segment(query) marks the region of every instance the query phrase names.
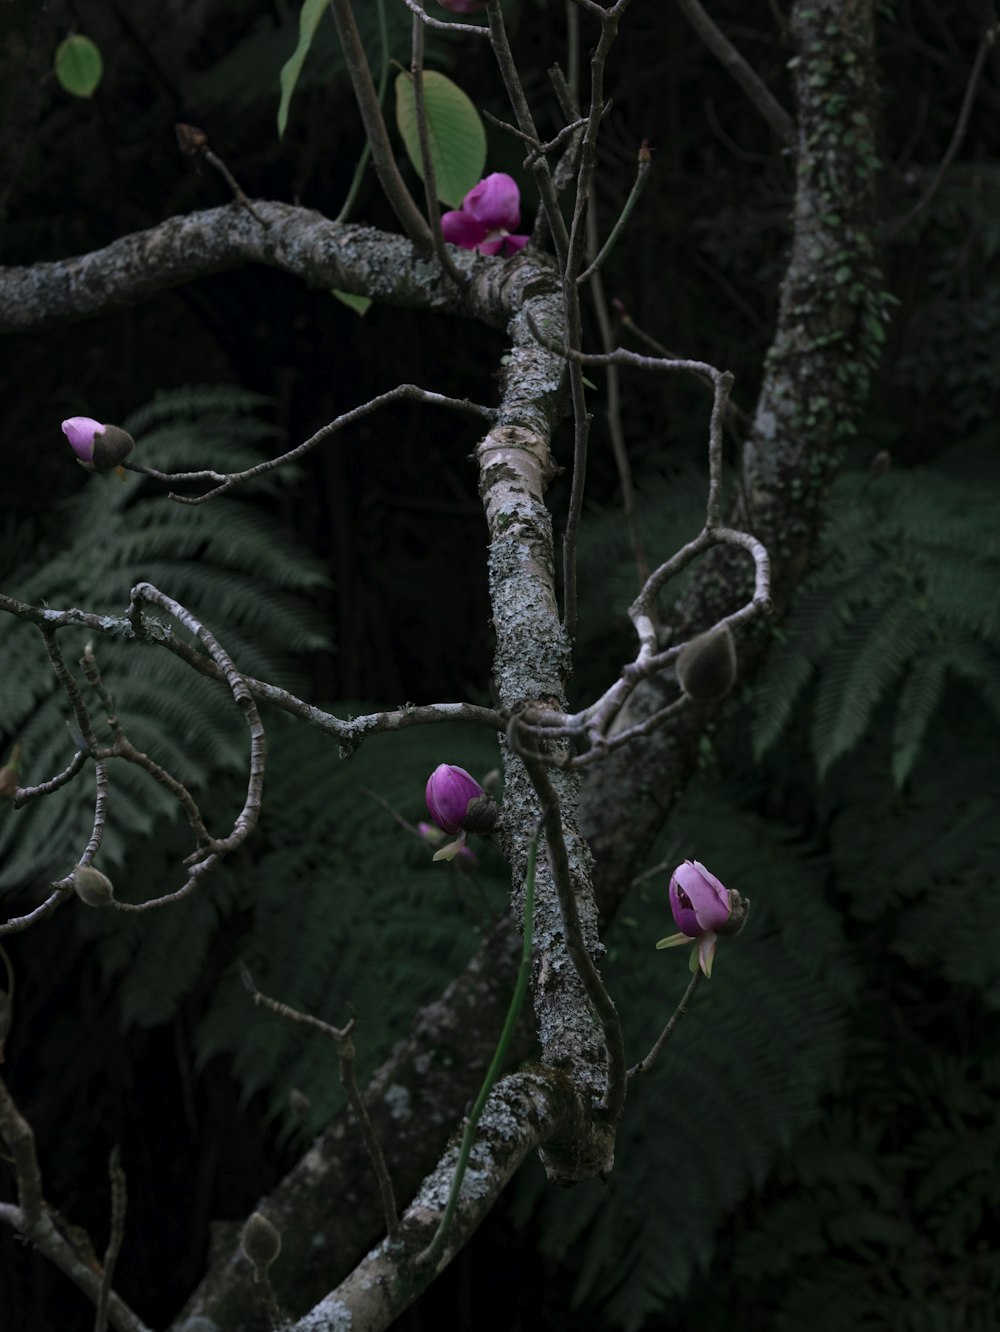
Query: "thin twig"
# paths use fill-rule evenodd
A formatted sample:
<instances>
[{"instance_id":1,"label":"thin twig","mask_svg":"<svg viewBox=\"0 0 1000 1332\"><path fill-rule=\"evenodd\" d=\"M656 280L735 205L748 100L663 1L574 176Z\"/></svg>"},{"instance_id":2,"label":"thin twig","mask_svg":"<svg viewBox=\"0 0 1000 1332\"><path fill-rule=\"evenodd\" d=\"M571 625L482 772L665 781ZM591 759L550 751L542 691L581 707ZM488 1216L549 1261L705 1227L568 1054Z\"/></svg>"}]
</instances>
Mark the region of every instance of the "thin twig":
<instances>
[{"instance_id":1,"label":"thin twig","mask_svg":"<svg viewBox=\"0 0 1000 1332\"><path fill-rule=\"evenodd\" d=\"M20 808L33 799L43 797L59 789L79 773L85 764L86 755L84 751L78 749L68 766L50 780L31 787L18 787L12 806L16 809Z\"/></svg>"},{"instance_id":2,"label":"thin twig","mask_svg":"<svg viewBox=\"0 0 1000 1332\"><path fill-rule=\"evenodd\" d=\"M244 208L263 226L267 225L264 220L256 210L225 163L206 145L202 155L206 161L222 174L239 205Z\"/></svg>"},{"instance_id":3,"label":"thin twig","mask_svg":"<svg viewBox=\"0 0 1000 1332\"><path fill-rule=\"evenodd\" d=\"M793 145L795 137L795 123L760 78L722 32L697 0L677 0L678 6L705 44L720 61L786 145Z\"/></svg>"},{"instance_id":4,"label":"thin twig","mask_svg":"<svg viewBox=\"0 0 1000 1332\"><path fill-rule=\"evenodd\" d=\"M213 840L208 832L197 804L185 785L165 770L149 756L135 747L125 734L116 712L113 699L103 682L91 644L87 643L80 663L88 682L98 695L105 709L108 724L114 737L114 744L99 751L100 758L118 757L143 769L174 796L185 812L199 847L210 848Z\"/></svg>"},{"instance_id":5,"label":"thin twig","mask_svg":"<svg viewBox=\"0 0 1000 1332\"><path fill-rule=\"evenodd\" d=\"M622 494L622 507L640 586L647 580L650 570L635 512L632 472L627 450L621 412L620 375L616 364L605 367L605 380L607 392L607 420L612 449ZM605 352L613 351L612 327L598 257L593 260L588 270L591 275L591 292L602 345ZM598 224L596 208L592 208L588 218L588 254L593 255L597 246Z\"/></svg>"},{"instance_id":6,"label":"thin twig","mask_svg":"<svg viewBox=\"0 0 1000 1332\"><path fill-rule=\"evenodd\" d=\"M379 106L383 107L388 84L390 61L389 44L385 10L385 0L376 0L378 13L381 63L378 88L376 94ZM371 143L366 137L345 201L334 220L337 224L347 222L357 197L367 164L371 156Z\"/></svg>"},{"instance_id":7,"label":"thin twig","mask_svg":"<svg viewBox=\"0 0 1000 1332\"><path fill-rule=\"evenodd\" d=\"M429 140L429 131L424 92L424 28L419 18L415 15L412 21L411 76L413 84L414 104L427 212L435 253L442 268L453 282L461 286L465 285L468 279L456 266L444 240L436 182L436 173Z\"/></svg>"},{"instance_id":8,"label":"thin twig","mask_svg":"<svg viewBox=\"0 0 1000 1332\"><path fill-rule=\"evenodd\" d=\"M355 1076L355 1050L351 1036L356 1020L352 1017L344 1028L339 1028L270 997L258 990L246 965L241 962L240 971L243 982L255 1004L262 1005L280 1016L322 1032L333 1040L338 1054L341 1080L358 1121L378 1184L386 1223L387 1238L394 1243L399 1236L399 1222L392 1184L381 1147L376 1136Z\"/></svg>"},{"instance_id":9,"label":"thin twig","mask_svg":"<svg viewBox=\"0 0 1000 1332\"><path fill-rule=\"evenodd\" d=\"M46 627L39 628L55 674L70 699L80 736L94 759L95 769L95 810L91 835L78 863L90 865L100 848L107 818L110 795L106 764L97 754L97 741L91 720L80 690L65 662L54 631Z\"/></svg>"},{"instance_id":10,"label":"thin twig","mask_svg":"<svg viewBox=\"0 0 1000 1332\"><path fill-rule=\"evenodd\" d=\"M480 36L489 38L489 30L487 26L441 20L430 16L417 0L402 0L409 10L418 17L420 21L433 29L440 31L449 31Z\"/></svg>"},{"instance_id":11,"label":"thin twig","mask_svg":"<svg viewBox=\"0 0 1000 1332\"><path fill-rule=\"evenodd\" d=\"M410 384L402 384L338 416L299 445L281 455L239 472L225 473L210 469L177 473L166 473L141 464L128 464L129 470L169 483L211 480L216 483L212 489L198 496L186 496L170 493L169 499L196 507L227 491L236 485L264 474L300 458L344 427L361 419L387 404L402 400L423 402L429 405L447 407L492 421L496 418L496 410L462 399L456 399Z\"/></svg>"},{"instance_id":12,"label":"thin twig","mask_svg":"<svg viewBox=\"0 0 1000 1332\"><path fill-rule=\"evenodd\" d=\"M106 1332L109 1301L115 1267L123 1239L127 1199L127 1188L126 1177L121 1165L120 1147L116 1144L112 1149L109 1160L109 1173L111 1188L111 1218L110 1233L103 1266L94 1328L94 1332Z\"/></svg>"},{"instance_id":13,"label":"thin twig","mask_svg":"<svg viewBox=\"0 0 1000 1332\"><path fill-rule=\"evenodd\" d=\"M113 902L115 909L129 913L147 912L180 900L193 892L200 878L247 838L255 826L260 812L265 764L265 732L256 704L246 682L230 657L207 628L183 606L148 583L138 583L131 591L127 618L136 634L140 633L142 604L149 603L167 611L202 642L228 685L233 698L243 715L250 741L247 786L243 807L236 817L231 832L224 838L211 838L198 854L205 857L190 867L187 880L179 890L139 903Z\"/></svg>"},{"instance_id":14,"label":"thin twig","mask_svg":"<svg viewBox=\"0 0 1000 1332\"><path fill-rule=\"evenodd\" d=\"M605 109L604 74L608 55L617 35L618 17L629 1L621 0L612 10L601 10L601 35L590 59L591 102L581 143L573 214L565 259L562 264L565 334L566 350L581 347L582 327L577 277L584 260L591 189L596 165L596 144ZM586 479L590 416L587 410L582 370L571 361L568 369L574 421L574 453L570 495L563 539L563 624L570 642L575 637L577 616L577 583L576 552L579 527L582 517Z\"/></svg>"},{"instance_id":15,"label":"thin twig","mask_svg":"<svg viewBox=\"0 0 1000 1332\"><path fill-rule=\"evenodd\" d=\"M576 278L579 284L592 277L603 264L616 243L634 208L643 190L650 171L651 157L648 145L644 139L639 151L636 177L629 195L618 218L601 249L591 261L588 267Z\"/></svg>"},{"instance_id":16,"label":"thin twig","mask_svg":"<svg viewBox=\"0 0 1000 1332\"><path fill-rule=\"evenodd\" d=\"M904 217L891 226L886 233L886 240L891 241L910 224L929 203L940 187L960 148L966 134L973 104L986 58L1000 31L1000 25L993 25L984 31L971 71L957 122L947 149L930 184L924 194Z\"/></svg>"},{"instance_id":17,"label":"thin twig","mask_svg":"<svg viewBox=\"0 0 1000 1332\"><path fill-rule=\"evenodd\" d=\"M367 138L371 146L373 165L387 199L401 225L414 244L426 250L433 249L430 231L399 171L368 64L349 0L329 0L346 65Z\"/></svg>"},{"instance_id":18,"label":"thin twig","mask_svg":"<svg viewBox=\"0 0 1000 1332\"><path fill-rule=\"evenodd\" d=\"M682 1017L687 1013L690 1002L701 980L702 974L700 966L694 972L677 1007L648 1054L640 1061L628 1070L627 1076L630 1081L634 1078L650 1070L655 1064L663 1049L674 1033Z\"/></svg>"}]
</instances>

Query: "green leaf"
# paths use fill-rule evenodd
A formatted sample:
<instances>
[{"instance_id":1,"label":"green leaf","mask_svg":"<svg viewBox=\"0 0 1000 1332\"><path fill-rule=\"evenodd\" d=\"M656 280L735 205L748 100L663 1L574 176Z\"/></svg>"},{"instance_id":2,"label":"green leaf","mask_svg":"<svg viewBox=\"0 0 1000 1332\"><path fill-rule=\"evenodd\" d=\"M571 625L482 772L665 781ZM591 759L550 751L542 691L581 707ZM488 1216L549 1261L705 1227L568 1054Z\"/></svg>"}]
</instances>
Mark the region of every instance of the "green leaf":
<instances>
[{"instance_id":1,"label":"green leaf","mask_svg":"<svg viewBox=\"0 0 1000 1332\"><path fill-rule=\"evenodd\" d=\"M363 317L372 303L371 299L365 296L353 294L336 289L331 289L331 295Z\"/></svg>"},{"instance_id":2,"label":"green leaf","mask_svg":"<svg viewBox=\"0 0 1000 1332\"><path fill-rule=\"evenodd\" d=\"M444 75L434 71L424 71L423 86L429 149L434 169L438 198L455 209L459 207L465 195L481 179L486 160L486 135L482 122L472 102L460 88ZM419 177L423 178L412 75L405 71L397 77L395 84L397 124L410 160Z\"/></svg>"},{"instance_id":3,"label":"green leaf","mask_svg":"<svg viewBox=\"0 0 1000 1332\"><path fill-rule=\"evenodd\" d=\"M58 81L64 90L77 97L89 98L99 85L103 70L103 61L99 50L93 41L81 35L71 35L58 45L55 53L54 70Z\"/></svg>"},{"instance_id":4,"label":"green leaf","mask_svg":"<svg viewBox=\"0 0 1000 1332\"><path fill-rule=\"evenodd\" d=\"M299 38L294 52L282 68L279 77L281 92L277 121L279 137L283 137L287 124L290 101L321 17L327 7L326 0L304 0L299 18Z\"/></svg>"}]
</instances>

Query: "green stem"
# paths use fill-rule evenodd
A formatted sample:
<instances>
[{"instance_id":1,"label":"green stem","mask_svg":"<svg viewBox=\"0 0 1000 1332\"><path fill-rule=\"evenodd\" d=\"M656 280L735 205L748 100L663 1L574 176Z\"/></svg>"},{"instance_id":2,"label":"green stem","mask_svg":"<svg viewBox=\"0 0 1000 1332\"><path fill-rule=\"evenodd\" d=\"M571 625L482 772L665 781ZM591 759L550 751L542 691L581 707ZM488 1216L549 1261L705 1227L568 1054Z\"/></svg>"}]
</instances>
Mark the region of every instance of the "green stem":
<instances>
[{"instance_id":1,"label":"green stem","mask_svg":"<svg viewBox=\"0 0 1000 1332\"><path fill-rule=\"evenodd\" d=\"M380 78L376 96L379 107L383 107L387 88L390 62L389 57L389 45L384 0L376 0L378 11L381 63ZM356 201L365 169L371 155L371 145L367 138L355 170L347 196L341 209L334 220L338 223L346 223Z\"/></svg>"},{"instance_id":2,"label":"green stem","mask_svg":"<svg viewBox=\"0 0 1000 1332\"><path fill-rule=\"evenodd\" d=\"M540 822L529 845L525 882L522 956L514 991L499 1040L494 1055L466 1124L449 1196L444 1213L432 1241L416 1260L418 1267L433 1266L440 1257L451 1226L472 1147L478 1122L488 1097L501 1071L522 1007L528 984L532 951L534 888L537 849L542 827Z\"/></svg>"}]
</instances>

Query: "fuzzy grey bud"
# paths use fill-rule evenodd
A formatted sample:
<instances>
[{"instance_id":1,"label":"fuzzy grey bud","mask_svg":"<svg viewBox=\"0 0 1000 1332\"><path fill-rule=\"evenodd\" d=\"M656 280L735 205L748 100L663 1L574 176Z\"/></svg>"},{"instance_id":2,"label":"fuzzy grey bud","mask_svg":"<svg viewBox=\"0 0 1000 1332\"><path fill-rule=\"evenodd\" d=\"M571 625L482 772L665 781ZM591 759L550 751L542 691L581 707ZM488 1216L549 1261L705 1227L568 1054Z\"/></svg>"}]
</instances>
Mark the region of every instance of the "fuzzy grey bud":
<instances>
[{"instance_id":1,"label":"fuzzy grey bud","mask_svg":"<svg viewBox=\"0 0 1000 1332\"><path fill-rule=\"evenodd\" d=\"M129 433L114 425L105 425L102 433L95 435L92 460L94 470L100 473L109 472L119 466L135 447L134 440Z\"/></svg>"},{"instance_id":2,"label":"fuzzy grey bud","mask_svg":"<svg viewBox=\"0 0 1000 1332\"><path fill-rule=\"evenodd\" d=\"M110 905L114 899L113 885L109 878L90 865L78 864L74 869L72 877L74 889L78 897L89 907L105 907Z\"/></svg>"},{"instance_id":3,"label":"fuzzy grey bud","mask_svg":"<svg viewBox=\"0 0 1000 1332\"><path fill-rule=\"evenodd\" d=\"M728 625L722 625L694 638L683 647L676 661L677 678L682 689L692 700L700 703L719 701L729 692L736 680L737 666L734 642Z\"/></svg>"},{"instance_id":4,"label":"fuzzy grey bud","mask_svg":"<svg viewBox=\"0 0 1000 1332\"><path fill-rule=\"evenodd\" d=\"M279 1255L281 1247L280 1234L271 1222L259 1212L254 1211L244 1225L241 1238L241 1245L244 1253L256 1270L259 1275L263 1275Z\"/></svg>"}]
</instances>

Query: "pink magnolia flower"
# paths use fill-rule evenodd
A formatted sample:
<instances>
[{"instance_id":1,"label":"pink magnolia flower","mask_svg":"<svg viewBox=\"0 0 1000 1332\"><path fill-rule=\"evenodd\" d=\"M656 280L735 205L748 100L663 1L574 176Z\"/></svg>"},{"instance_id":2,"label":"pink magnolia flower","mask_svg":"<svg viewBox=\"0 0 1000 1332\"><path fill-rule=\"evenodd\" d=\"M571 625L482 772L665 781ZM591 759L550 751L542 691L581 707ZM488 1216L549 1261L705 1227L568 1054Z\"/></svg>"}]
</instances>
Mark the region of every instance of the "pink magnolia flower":
<instances>
[{"instance_id":1,"label":"pink magnolia flower","mask_svg":"<svg viewBox=\"0 0 1000 1332\"><path fill-rule=\"evenodd\" d=\"M682 933L692 938L699 938L710 932L715 931L729 919L731 910L729 891L698 861L685 861L675 869L669 884L670 903L675 922Z\"/></svg>"},{"instance_id":2,"label":"pink magnolia flower","mask_svg":"<svg viewBox=\"0 0 1000 1332\"><path fill-rule=\"evenodd\" d=\"M447 211L440 219L445 240L462 248L474 250L481 254L509 256L523 249L529 239L527 235L512 234L520 224L520 195L516 182L506 173L493 173L482 180L466 194L460 211Z\"/></svg>"},{"instance_id":3,"label":"pink magnolia flower","mask_svg":"<svg viewBox=\"0 0 1000 1332\"><path fill-rule=\"evenodd\" d=\"M462 831L470 802L486 795L483 788L465 769L454 765L440 764L428 779L425 792L427 807L436 825L445 833L454 834Z\"/></svg>"},{"instance_id":4,"label":"pink magnolia flower","mask_svg":"<svg viewBox=\"0 0 1000 1332\"><path fill-rule=\"evenodd\" d=\"M672 913L680 933L658 941L657 948L665 948L683 944L697 943L697 964L705 975L710 977L719 932L729 933L742 928L747 906L736 894L731 894L713 874L698 861L685 861L675 869L670 879L669 896ZM734 919L734 897L738 906L738 921ZM696 964L692 959L692 971Z\"/></svg>"}]
</instances>

